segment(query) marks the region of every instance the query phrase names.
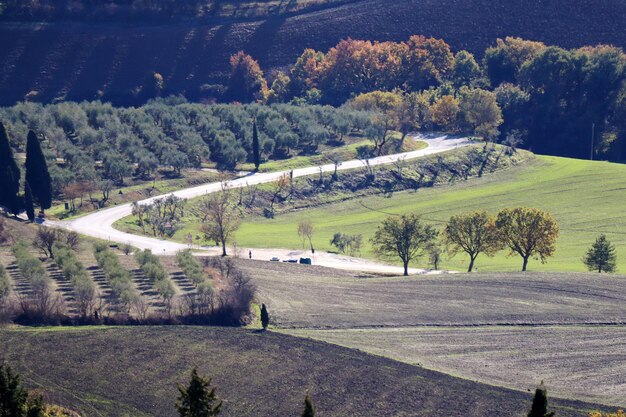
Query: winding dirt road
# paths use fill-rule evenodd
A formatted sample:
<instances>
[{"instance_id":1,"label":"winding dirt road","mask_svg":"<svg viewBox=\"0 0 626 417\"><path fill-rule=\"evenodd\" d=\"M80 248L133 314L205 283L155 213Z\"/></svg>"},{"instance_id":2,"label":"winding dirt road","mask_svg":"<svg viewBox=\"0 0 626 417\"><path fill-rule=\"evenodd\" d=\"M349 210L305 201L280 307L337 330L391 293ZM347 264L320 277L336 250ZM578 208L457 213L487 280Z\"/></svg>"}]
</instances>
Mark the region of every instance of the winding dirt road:
<instances>
[{"instance_id":1,"label":"winding dirt road","mask_svg":"<svg viewBox=\"0 0 626 417\"><path fill-rule=\"evenodd\" d=\"M98 211L88 215L68 221L56 222L47 222L50 226L59 227L85 235L122 244L129 244L141 249L149 249L157 255L171 255L189 246L180 243L126 233L114 228L113 223L132 214L131 202ZM472 143L466 138L450 138L446 136L419 136L413 138L426 142L428 147L421 150L372 158L368 160L371 166L389 164L403 160L410 160L429 155L445 152ZM377 263L363 259L321 252L316 252L314 262L318 265L358 271L397 274L402 272L401 268ZM139 204L148 204L155 200L172 194L180 198L188 199L220 191L222 186L221 181L184 189L140 201ZM229 188L238 188L250 185L273 182L290 170L268 173L255 173L226 182ZM274 256L284 259L298 257L305 253L286 249L252 249L255 259L267 259ZM324 172L332 172L335 168L334 163L292 170L294 178L319 174L320 169ZM349 160L341 163L337 170L341 171L365 167L363 160ZM218 248L202 247L202 254L218 254ZM249 248L238 248L238 252L247 256ZM410 273L423 273L427 271L412 268Z\"/></svg>"}]
</instances>

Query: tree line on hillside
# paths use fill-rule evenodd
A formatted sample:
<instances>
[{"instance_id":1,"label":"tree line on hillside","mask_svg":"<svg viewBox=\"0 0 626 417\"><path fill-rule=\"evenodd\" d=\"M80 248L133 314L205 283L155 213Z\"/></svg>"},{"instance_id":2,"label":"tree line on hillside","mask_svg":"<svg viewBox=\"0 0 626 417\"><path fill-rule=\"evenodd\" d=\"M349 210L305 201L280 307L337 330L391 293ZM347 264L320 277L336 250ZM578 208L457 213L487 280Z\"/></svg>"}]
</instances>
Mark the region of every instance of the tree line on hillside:
<instances>
[{"instance_id":1,"label":"tree line on hillside","mask_svg":"<svg viewBox=\"0 0 626 417\"><path fill-rule=\"evenodd\" d=\"M223 98L227 100L273 102L318 103L340 105L362 94L376 91L397 92L401 95L418 94L410 100L425 103L407 111L414 112L411 129L442 128L448 130L462 130L464 121L473 121L480 127L480 116L475 120L465 114L474 107L483 107L493 124L487 137L501 141L513 140L536 152L583 158L595 156L617 160L626 160L626 56L620 48L604 45L591 46L570 50L512 37L497 40L496 44L485 51L483 59L479 62L466 50L454 54L444 40L415 35L406 42L374 42L348 39L342 41L325 53L306 49L289 70L273 74L271 85L266 82L262 71L251 57L240 52L231 59L231 78ZM464 108L459 104L470 95L474 96L471 105Z\"/></svg>"},{"instance_id":2,"label":"tree line on hillside","mask_svg":"<svg viewBox=\"0 0 626 417\"><path fill-rule=\"evenodd\" d=\"M567 50L517 38L498 39L495 45L487 49L481 62L465 50L454 54L443 40L414 35L407 42L375 42L345 39L325 53L307 48L290 69L270 75L269 81L254 58L240 51L231 57L231 77L216 99L253 105L193 105L178 97L154 100L138 108L117 108L99 102L63 103L45 106L28 102L0 109L0 118L8 129L12 151L23 152L29 130L40 140L51 177L53 196L103 194L99 204L105 204L112 186L131 176L147 179L164 169L177 176L184 168L200 168L204 162L213 162L220 168L232 169L244 161L258 166L266 159L282 159L299 153L313 154L321 144L340 145L347 135L356 134L371 138L375 155L397 140L393 133L401 132L400 144L408 132L431 129L468 133L487 140L525 147L539 153L626 160L626 58L621 49L603 45ZM0 169L18 177L5 145L1 145ZM27 203L29 193L36 201L39 184L30 183L19 192ZM154 74L154 98L167 91L162 75Z\"/></svg>"},{"instance_id":3,"label":"tree line on hillside","mask_svg":"<svg viewBox=\"0 0 626 417\"><path fill-rule=\"evenodd\" d=\"M451 256L462 253L469 257L468 272L472 272L479 255L493 256L502 249L508 249L511 256L516 255L522 258L522 271L526 271L530 259L537 259L544 263L555 253L559 229L558 223L550 213L533 208L503 208L494 216L482 210L452 216L444 228L441 241ZM388 217L379 226L370 240L377 254L387 258L400 258L404 268L404 276L408 275L408 265L428 252L436 268L440 232L432 226L424 223L419 215L412 214ZM605 272L614 272L616 265L615 247L607 240L605 235L600 235L584 255L583 261L590 271Z\"/></svg>"},{"instance_id":4,"label":"tree line on hillside","mask_svg":"<svg viewBox=\"0 0 626 417\"><path fill-rule=\"evenodd\" d=\"M266 75L253 57L241 51L230 57L231 72L225 85L215 87L211 94L213 99L224 102L257 103L327 104L340 106L364 93L389 92L405 98L401 104L393 104L393 113L402 114L402 126L411 130L443 129L450 131L475 131L480 136L501 142L514 141L535 152L582 158L596 157L620 161L626 158L626 57L621 48L605 45L587 46L571 50L513 37L497 39L495 45L486 49L481 60L464 50L454 53L445 40L413 35L405 42L375 42L364 40L344 39L326 52L306 49L289 68ZM147 94L144 100L165 95L168 91L161 74L154 73L141 90ZM379 111L389 113L390 107L381 107Z\"/></svg>"},{"instance_id":5,"label":"tree line on hillside","mask_svg":"<svg viewBox=\"0 0 626 417\"><path fill-rule=\"evenodd\" d=\"M248 161L258 167L263 160L282 159L301 153L313 153L321 145L340 146L347 135L363 135L371 124L371 114L365 111L327 106L297 106L288 104L264 105L212 105L190 104L179 98L154 101L140 108L117 108L99 102L65 103L44 106L32 103L22 103L12 107L0 109L0 117L6 129L0 128L0 168L3 172L10 170L10 178L19 178L19 164L15 163L14 154L24 152L30 142L37 143L47 164L54 197L77 194L94 196L101 194L101 204L106 203L112 186L123 184L125 179L132 176L145 180L154 178L159 170L166 170L165 175L179 176L184 168L199 168L205 163L214 162L218 168L233 169L239 164ZM35 196L37 191L33 181L30 185ZM41 155L37 162L43 167ZM17 190L10 189L13 196Z\"/></svg>"}]
</instances>

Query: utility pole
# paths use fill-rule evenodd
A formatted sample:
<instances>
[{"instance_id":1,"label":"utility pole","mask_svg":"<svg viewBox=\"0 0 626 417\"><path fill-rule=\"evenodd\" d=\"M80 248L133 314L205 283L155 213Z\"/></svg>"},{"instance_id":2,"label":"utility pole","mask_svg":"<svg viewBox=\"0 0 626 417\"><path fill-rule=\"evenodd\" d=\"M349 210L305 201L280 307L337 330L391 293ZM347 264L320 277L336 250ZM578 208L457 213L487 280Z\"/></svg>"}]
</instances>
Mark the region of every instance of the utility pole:
<instances>
[{"instance_id":1,"label":"utility pole","mask_svg":"<svg viewBox=\"0 0 626 417\"><path fill-rule=\"evenodd\" d=\"M590 156L590 160L593 161L594 142L595 124L596 123L592 123L591 140L591 147Z\"/></svg>"}]
</instances>

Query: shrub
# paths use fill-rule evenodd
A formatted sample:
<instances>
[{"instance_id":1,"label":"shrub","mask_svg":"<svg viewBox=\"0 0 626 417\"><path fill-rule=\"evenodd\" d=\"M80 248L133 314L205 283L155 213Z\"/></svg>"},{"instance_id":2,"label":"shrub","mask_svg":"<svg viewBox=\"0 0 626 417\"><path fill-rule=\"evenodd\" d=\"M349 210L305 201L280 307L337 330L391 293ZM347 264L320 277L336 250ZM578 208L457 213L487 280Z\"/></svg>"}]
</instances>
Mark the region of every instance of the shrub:
<instances>
[{"instance_id":1,"label":"shrub","mask_svg":"<svg viewBox=\"0 0 626 417\"><path fill-rule=\"evenodd\" d=\"M183 271L186 277L191 281L197 286L205 280L202 267L200 263L193 255L190 250L186 250L177 253L176 258L177 264Z\"/></svg>"}]
</instances>

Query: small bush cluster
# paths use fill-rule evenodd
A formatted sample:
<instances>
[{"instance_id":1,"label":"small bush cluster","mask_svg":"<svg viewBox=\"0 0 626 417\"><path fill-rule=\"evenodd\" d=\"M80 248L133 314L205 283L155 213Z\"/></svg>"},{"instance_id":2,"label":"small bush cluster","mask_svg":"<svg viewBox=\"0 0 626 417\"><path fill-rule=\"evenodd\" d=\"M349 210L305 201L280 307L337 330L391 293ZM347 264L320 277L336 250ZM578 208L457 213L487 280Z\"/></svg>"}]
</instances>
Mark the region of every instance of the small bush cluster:
<instances>
[{"instance_id":1,"label":"small bush cluster","mask_svg":"<svg viewBox=\"0 0 626 417\"><path fill-rule=\"evenodd\" d=\"M129 308L139 297L136 290L133 285L131 274L122 267L117 256L110 249L105 243L95 245L94 255L99 266L104 272L107 281L112 289L111 293L115 301Z\"/></svg>"},{"instance_id":2,"label":"small bush cluster","mask_svg":"<svg viewBox=\"0 0 626 417\"><path fill-rule=\"evenodd\" d=\"M179 267L182 269L185 276L197 286L205 281L205 277L203 273L203 269L200 263L193 255L190 250L185 250L177 253L176 257L176 261Z\"/></svg>"},{"instance_id":3,"label":"small bush cluster","mask_svg":"<svg viewBox=\"0 0 626 417\"><path fill-rule=\"evenodd\" d=\"M155 289L161 297L168 313L171 311L172 299L175 294L175 289L168 273L163 266L158 257L153 254L150 250L145 250L136 252L135 257L147 279L151 282Z\"/></svg>"},{"instance_id":4,"label":"small bush cluster","mask_svg":"<svg viewBox=\"0 0 626 417\"><path fill-rule=\"evenodd\" d=\"M63 246L55 246L54 252L56 263L62 271L65 278L70 281L73 288L80 312L83 317L90 315L93 308L96 292L95 284L73 250Z\"/></svg>"}]
</instances>

